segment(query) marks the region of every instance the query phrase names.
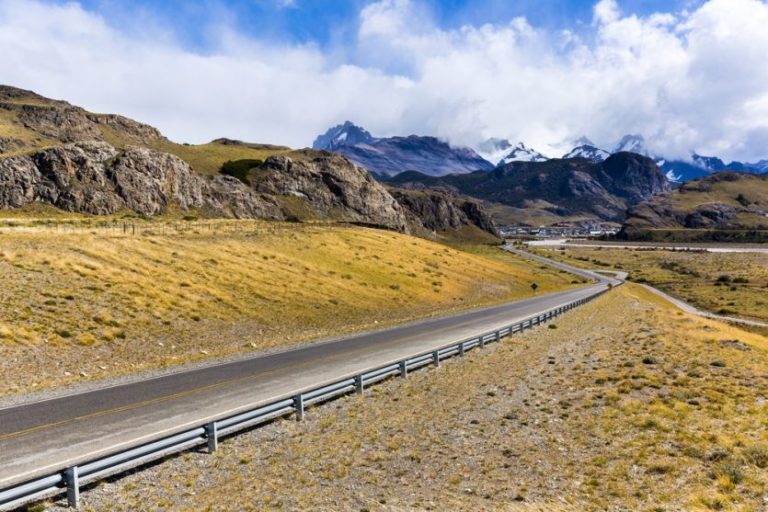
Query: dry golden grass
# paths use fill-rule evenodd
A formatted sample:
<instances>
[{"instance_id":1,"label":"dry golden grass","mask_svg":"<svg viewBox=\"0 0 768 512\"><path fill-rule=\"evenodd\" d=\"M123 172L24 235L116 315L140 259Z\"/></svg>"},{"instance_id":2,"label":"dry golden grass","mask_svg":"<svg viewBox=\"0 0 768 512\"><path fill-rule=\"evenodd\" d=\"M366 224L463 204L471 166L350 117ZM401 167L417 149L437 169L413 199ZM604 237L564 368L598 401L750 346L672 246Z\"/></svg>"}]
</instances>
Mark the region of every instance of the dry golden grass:
<instances>
[{"instance_id":1,"label":"dry golden grass","mask_svg":"<svg viewBox=\"0 0 768 512\"><path fill-rule=\"evenodd\" d=\"M0 394L18 393L88 378L109 376L291 344L310 339L368 329L438 313L530 296L530 283L535 280L543 293L571 286L570 278L504 254L492 259L425 240L386 231L354 227L218 220L191 223L154 221L136 223L136 232L110 220L72 216L42 220L8 216L0 227Z\"/></svg>"},{"instance_id":2,"label":"dry golden grass","mask_svg":"<svg viewBox=\"0 0 768 512\"><path fill-rule=\"evenodd\" d=\"M768 339L719 323L681 313L654 295L630 283L556 320L556 330L544 327L468 355L463 362L412 374L406 381L398 379L373 389L366 398L350 397L332 405L309 409L306 422L282 421L224 442L217 454L190 453L84 494L85 501L97 510L108 504L114 511L141 508L180 510L445 510L721 510L764 511L768 488Z\"/></svg>"},{"instance_id":3,"label":"dry golden grass","mask_svg":"<svg viewBox=\"0 0 768 512\"><path fill-rule=\"evenodd\" d=\"M633 281L647 283L704 310L719 314L768 321L768 254L750 253L715 253L643 249L637 250L593 248L569 246L564 250L537 250L541 254L587 268L617 269L627 271Z\"/></svg>"}]
</instances>

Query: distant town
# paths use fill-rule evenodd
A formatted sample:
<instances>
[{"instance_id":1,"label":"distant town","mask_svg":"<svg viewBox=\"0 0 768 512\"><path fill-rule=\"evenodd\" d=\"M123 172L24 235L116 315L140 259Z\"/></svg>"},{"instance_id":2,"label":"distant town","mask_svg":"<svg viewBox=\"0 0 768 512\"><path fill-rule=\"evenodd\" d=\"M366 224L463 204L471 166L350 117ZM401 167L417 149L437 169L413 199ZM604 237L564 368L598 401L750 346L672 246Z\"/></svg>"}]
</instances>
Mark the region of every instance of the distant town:
<instances>
[{"instance_id":1,"label":"distant town","mask_svg":"<svg viewBox=\"0 0 768 512\"><path fill-rule=\"evenodd\" d=\"M593 238L616 235L618 231L616 227L608 226L591 227L557 226L536 227L524 226L504 226L499 228L499 233L505 238L559 238L568 237Z\"/></svg>"}]
</instances>

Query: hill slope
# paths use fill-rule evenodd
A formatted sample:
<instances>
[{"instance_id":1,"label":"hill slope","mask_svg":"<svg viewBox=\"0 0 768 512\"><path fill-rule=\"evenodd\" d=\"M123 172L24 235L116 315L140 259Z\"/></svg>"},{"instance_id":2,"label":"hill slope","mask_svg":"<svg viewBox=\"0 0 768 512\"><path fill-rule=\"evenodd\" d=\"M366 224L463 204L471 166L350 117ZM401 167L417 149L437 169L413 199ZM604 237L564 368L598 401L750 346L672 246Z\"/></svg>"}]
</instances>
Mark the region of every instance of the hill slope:
<instances>
[{"instance_id":1,"label":"hill slope","mask_svg":"<svg viewBox=\"0 0 768 512\"><path fill-rule=\"evenodd\" d=\"M24 218L3 221L0 264L0 395L95 377L122 374L206 358L294 344L309 339L374 328L439 312L530 296L530 282L537 281L543 293L571 286L571 277L490 248L472 253L390 231L351 227L254 221L211 220L190 222L136 221L135 227L127 230L107 219L70 215L44 223Z\"/></svg>"},{"instance_id":2,"label":"hill slope","mask_svg":"<svg viewBox=\"0 0 768 512\"><path fill-rule=\"evenodd\" d=\"M740 230L768 230L768 176L725 171L683 184L680 188L637 205L629 210L623 233L629 237L637 237L654 230L721 230L725 231Z\"/></svg>"}]
</instances>

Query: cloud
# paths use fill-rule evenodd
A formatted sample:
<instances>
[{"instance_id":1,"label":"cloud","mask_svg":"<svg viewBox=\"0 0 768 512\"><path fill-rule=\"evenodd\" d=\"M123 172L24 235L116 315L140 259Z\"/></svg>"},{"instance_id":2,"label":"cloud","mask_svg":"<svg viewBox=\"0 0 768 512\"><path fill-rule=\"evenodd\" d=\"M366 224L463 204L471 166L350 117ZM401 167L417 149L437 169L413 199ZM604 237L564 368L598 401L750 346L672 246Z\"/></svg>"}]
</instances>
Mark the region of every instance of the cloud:
<instances>
[{"instance_id":1,"label":"cloud","mask_svg":"<svg viewBox=\"0 0 768 512\"><path fill-rule=\"evenodd\" d=\"M618 21L620 18L620 13L617 1L615 0L601 0L594 6L594 19L595 23L612 23Z\"/></svg>"},{"instance_id":2,"label":"cloud","mask_svg":"<svg viewBox=\"0 0 768 512\"><path fill-rule=\"evenodd\" d=\"M203 53L191 51L175 40L172 30L126 34L76 3L49 4L34 0L0 0L0 43L4 56L0 81L71 101L93 110L117 112L154 124L175 140L200 142L223 136L303 147L329 125L350 118L379 135L418 133L435 134L457 143L472 144L492 135L523 141L556 157L572 139L584 134L606 147L626 133L643 133L652 149L670 156L684 156L691 150L750 161L768 156L768 3L760 0L712 0L686 11L639 16L623 12L617 0L601 0L595 4L593 24L558 32L537 28L521 17L492 24L445 29L439 26L426 4L413 0L379 0L361 9L353 45L342 47L276 44L241 33L226 25L212 26L213 44Z\"/></svg>"}]
</instances>

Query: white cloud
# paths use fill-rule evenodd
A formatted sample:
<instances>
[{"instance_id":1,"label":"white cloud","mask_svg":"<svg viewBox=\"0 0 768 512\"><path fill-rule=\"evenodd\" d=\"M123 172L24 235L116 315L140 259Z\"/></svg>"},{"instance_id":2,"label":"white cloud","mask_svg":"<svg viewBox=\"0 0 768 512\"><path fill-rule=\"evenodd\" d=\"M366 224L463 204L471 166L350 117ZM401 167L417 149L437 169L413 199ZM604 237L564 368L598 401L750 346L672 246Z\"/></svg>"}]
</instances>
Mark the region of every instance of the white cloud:
<instances>
[{"instance_id":1,"label":"white cloud","mask_svg":"<svg viewBox=\"0 0 768 512\"><path fill-rule=\"evenodd\" d=\"M611 23L620 20L620 13L617 1L615 0L599 0L594 8L594 21L597 23Z\"/></svg>"},{"instance_id":2,"label":"white cloud","mask_svg":"<svg viewBox=\"0 0 768 512\"><path fill-rule=\"evenodd\" d=\"M0 82L24 87L95 110L122 113L157 126L175 140L200 142L221 136L304 147L330 124L351 119L382 135L415 133L434 134L468 145L488 136L505 136L557 154L551 144L584 135L608 146L625 133L644 133L651 148L678 157L692 149L729 158L752 160L768 156L768 35L768 4L760 0L711 0L694 10L641 17L623 14L616 0L602 0L595 4L593 25L581 33L544 31L519 18L493 25L440 29L426 7L415 0L380 0L361 10L355 47L326 52L312 45L288 46L259 41L225 27L216 27L218 45L204 56L185 49L168 34L157 32L126 35L75 3L49 5L33 0L0 0L0 48L4 48Z\"/></svg>"}]
</instances>

